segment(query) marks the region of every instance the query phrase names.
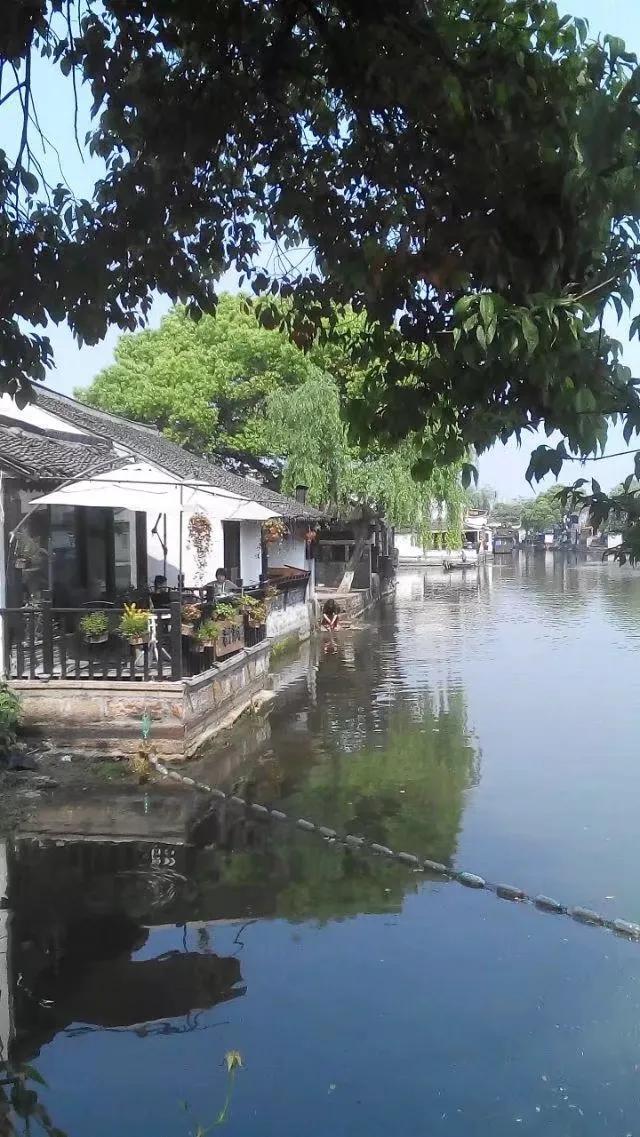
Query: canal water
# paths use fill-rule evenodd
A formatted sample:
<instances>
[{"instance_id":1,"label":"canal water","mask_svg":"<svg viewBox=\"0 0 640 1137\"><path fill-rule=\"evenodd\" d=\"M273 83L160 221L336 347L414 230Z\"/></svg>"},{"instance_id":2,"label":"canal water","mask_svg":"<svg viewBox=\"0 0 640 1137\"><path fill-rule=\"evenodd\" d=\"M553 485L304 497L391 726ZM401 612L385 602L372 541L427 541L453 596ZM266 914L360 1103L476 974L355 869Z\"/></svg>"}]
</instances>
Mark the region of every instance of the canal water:
<instances>
[{"instance_id":1,"label":"canal water","mask_svg":"<svg viewBox=\"0 0 640 1137\"><path fill-rule=\"evenodd\" d=\"M640 946L603 931L423 876L401 866L297 832L198 807L185 827L183 790L157 789L131 807L139 812L140 839L118 844L74 841L61 803L59 840L44 842L24 831L9 852L11 914L5 960L11 998L0 1014L14 1061L33 1065L47 1085L31 1084L56 1127L73 1137L186 1137L210 1126L233 1135L333 1137L499 1137L526 1132L551 1137L640 1137ZM278 694L267 719L250 719L197 763L198 774L259 801L326 825L614 916L640 921L638 813L640 802L640 572L523 553L464 577L401 573L395 598L367 615L365 623L282 661L275 676ZM229 1075L224 1055L238 1050L244 1066Z\"/></svg>"}]
</instances>

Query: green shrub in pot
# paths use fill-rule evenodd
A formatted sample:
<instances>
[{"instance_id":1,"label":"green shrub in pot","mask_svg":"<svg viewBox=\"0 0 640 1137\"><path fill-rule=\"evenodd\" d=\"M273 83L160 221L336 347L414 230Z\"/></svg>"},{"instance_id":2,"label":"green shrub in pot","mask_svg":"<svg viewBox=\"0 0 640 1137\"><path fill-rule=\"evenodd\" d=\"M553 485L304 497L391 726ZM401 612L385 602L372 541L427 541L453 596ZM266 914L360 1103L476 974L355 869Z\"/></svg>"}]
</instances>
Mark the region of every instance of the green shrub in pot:
<instances>
[{"instance_id":1,"label":"green shrub in pot","mask_svg":"<svg viewBox=\"0 0 640 1137\"><path fill-rule=\"evenodd\" d=\"M108 639L109 627L109 623L108 618L104 612L97 611L88 613L81 618L79 622L79 629L86 640L95 643L104 642Z\"/></svg>"}]
</instances>

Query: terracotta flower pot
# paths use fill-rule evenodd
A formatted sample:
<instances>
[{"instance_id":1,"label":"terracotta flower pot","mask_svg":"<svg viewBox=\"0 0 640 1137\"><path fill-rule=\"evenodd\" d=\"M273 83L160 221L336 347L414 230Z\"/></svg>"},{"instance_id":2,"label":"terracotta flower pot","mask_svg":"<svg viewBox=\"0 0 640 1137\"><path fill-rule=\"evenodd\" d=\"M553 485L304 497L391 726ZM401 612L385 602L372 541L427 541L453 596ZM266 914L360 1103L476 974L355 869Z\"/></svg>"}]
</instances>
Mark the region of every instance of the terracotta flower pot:
<instances>
[{"instance_id":1,"label":"terracotta flower pot","mask_svg":"<svg viewBox=\"0 0 640 1137\"><path fill-rule=\"evenodd\" d=\"M91 644L99 644L106 643L108 639L108 632L106 632L96 636L85 636L86 641Z\"/></svg>"},{"instance_id":2,"label":"terracotta flower pot","mask_svg":"<svg viewBox=\"0 0 640 1137\"><path fill-rule=\"evenodd\" d=\"M149 633L147 632L132 636L125 637L128 639L129 645L133 647L141 646L149 642Z\"/></svg>"}]
</instances>

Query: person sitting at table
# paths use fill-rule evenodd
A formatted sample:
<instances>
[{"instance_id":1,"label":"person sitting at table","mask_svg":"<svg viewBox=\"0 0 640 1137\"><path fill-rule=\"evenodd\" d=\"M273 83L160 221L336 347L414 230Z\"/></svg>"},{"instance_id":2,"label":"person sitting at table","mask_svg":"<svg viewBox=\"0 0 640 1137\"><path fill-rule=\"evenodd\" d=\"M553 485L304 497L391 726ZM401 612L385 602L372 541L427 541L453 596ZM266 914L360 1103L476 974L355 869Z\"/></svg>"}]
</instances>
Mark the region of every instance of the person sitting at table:
<instances>
[{"instance_id":1,"label":"person sitting at table","mask_svg":"<svg viewBox=\"0 0 640 1137\"><path fill-rule=\"evenodd\" d=\"M166 576L159 574L154 577L153 589L151 593L151 598L152 604L155 609L160 608L166 608L170 606L171 599L171 595L167 585L167 581Z\"/></svg>"},{"instance_id":2,"label":"person sitting at table","mask_svg":"<svg viewBox=\"0 0 640 1137\"><path fill-rule=\"evenodd\" d=\"M236 587L233 583L227 576L225 568L221 567L216 571L215 580L206 586L208 590L211 589L213 594L213 599L217 600L230 595L238 591Z\"/></svg>"}]
</instances>

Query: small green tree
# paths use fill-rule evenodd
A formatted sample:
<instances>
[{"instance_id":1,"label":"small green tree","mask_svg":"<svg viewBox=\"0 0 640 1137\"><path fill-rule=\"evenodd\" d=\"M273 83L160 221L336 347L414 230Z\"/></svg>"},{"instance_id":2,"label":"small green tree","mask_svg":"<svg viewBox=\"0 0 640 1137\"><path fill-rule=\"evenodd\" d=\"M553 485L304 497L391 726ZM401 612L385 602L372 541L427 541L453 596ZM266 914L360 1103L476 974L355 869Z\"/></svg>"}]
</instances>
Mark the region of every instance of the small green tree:
<instances>
[{"instance_id":1,"label":"small green tree","mask_svg":"<svg viewBox=\"0 0 640 1137\"><path fill-rule=\"evenodd\" d=\"M500 524L509 525L519 525L522 518L522 513L525 502L521 499L517 499L510 501L500 502L496 501L491 510L491 520Z\"/></svg>"},{"instance_id":2,"label":"small green tree","mask_svg":"<svg viewBox=\"0 0 640 1137\"><path fill-rule=\"evenodd\" d=\"M427 544L430 532L432 507L436 505L446 507L449 543L457 544L460 540L464 495L461 484L459 463L435 469L429 479L418 482L412 474L422 448L422 439L407 438L391 451L372 447L364 452L350 445L340 411L340 395L336 382L327 374L319 373L293 391L276 390L269 398L267 414L269 447L279 455L283 463L282 489L292 493L297 483L308 485L310 500L317 505L340 513L358 507L384 516L392 525L416 527Z\"/></svg>"},{"instance_id":3,"label":"small green tree","mask_svg":"<svg viewBox=\"0 0 640 1137\"><path fill-rule=\"evenodd\" d=\"M554 487L538 495L533 501L523 503L521 521L525 529L530 532L538 532L552 527L560 523L563 519L565 511L560 498L561 489Z\"/></svg>"},{"instance_id":4,"label":"small green tree","mask_svg":"<svg viewBox=\"0 0 640 1137\"><path fill-rule=\"evenodd\" d=\"M466 504L468 508L490 511L494 508L497 503L497 495L496 490L489 486L480 486L476 488L471 488L466 491Z\"/></svg>"}]
</instances>

